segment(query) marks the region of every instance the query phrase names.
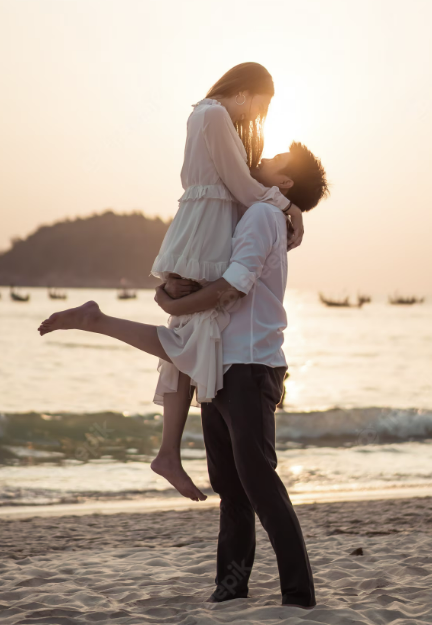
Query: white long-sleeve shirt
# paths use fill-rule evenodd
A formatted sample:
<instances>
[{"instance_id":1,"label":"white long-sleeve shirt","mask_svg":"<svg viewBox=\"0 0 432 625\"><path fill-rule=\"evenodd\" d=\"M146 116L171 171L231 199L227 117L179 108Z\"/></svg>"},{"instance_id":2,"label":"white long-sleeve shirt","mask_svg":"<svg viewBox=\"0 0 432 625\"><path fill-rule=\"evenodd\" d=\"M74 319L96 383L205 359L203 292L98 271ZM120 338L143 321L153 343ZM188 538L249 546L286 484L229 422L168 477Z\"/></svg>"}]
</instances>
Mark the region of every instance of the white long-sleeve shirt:
<instances>
[{"instance_id":1,"label":"white long-sleeve shirt","mask_svg":"<svg viewBox=\"0 0 432 625\"><path fill-rule=\"evenodd\" d=\"M181 173L181 181L185 191L179 201L179 209L167 232L158 255L152 268L152 274L165 280L168 273L177 273L183 277L196 280L202 283L220 278L228 266L231 253L231 239L239 217L238 206L242 205L247 208L258 202L267 202L281 209L286 208L289 203L276 186L267 188L253 179L248 168L246 152L242 142L225 107L215 100L206 98L196 105L188 120L184 162Z\"/></svg>"},{"instance_id":2,"label":"white long-sleeve shirt","mask_svg":"<svg viewBox=\"0 0 432 625\"><path fill-rule=\"evenodd\" d=\"M256 203L248 209L237 225L232 241L232 253L229 266L222 277L236 289L246 294L230 310L230 322L222 333L223 357L224 373L233 363L251 363L264 364L272 367L286 366L286 360L282 348L284 337L283 332L287 324L286 314L283 303L287 280L287 232L285 217L278 208L266 203Z\"/></svg>"}]
</instances>

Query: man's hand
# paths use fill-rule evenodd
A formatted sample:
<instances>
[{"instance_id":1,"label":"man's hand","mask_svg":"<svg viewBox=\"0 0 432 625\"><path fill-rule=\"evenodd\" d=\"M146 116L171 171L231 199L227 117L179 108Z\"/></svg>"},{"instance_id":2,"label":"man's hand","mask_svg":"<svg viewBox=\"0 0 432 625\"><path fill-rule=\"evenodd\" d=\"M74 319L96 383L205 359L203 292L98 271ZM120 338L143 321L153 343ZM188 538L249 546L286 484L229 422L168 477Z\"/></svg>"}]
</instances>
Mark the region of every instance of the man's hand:
<instances>
[{"instance_id":1,"label":"man's hand","mask_svg":"<svg viewBox=\"0 0 432 625\"><path fill-rule=\"evenodd\" d=\"M287 221L287 231L288 235L287 242L287 252L299 246L302 242L303 236L304 234L303 217L301 210L295 205L291 204L289 211L287 211L289 218Z\"/></svg>"},{"instance_id":2,"label":"man's hand","mask_svg":"<svg viewBox=\"0 0 432 625\"><path fill-rule=\"evenodd\" d=\"M166 284L163 284L155 288L156 292L154 299L159 306L168 314L172 314L171 306L174 300L168 295L164 288Z\"/></svg>"},{"instance_id":3,"label":"man's hand","mask_svg":"<svg viewBox=\"0 0 432 625\"><path fill-rule=\"evenodd\" d=\"M195 281L181 278L178 274L170 274L164 286L164 291L173 299L177 299L189 295L194 292L200 289L201 285Z\"/></svg>"}]
</instances>

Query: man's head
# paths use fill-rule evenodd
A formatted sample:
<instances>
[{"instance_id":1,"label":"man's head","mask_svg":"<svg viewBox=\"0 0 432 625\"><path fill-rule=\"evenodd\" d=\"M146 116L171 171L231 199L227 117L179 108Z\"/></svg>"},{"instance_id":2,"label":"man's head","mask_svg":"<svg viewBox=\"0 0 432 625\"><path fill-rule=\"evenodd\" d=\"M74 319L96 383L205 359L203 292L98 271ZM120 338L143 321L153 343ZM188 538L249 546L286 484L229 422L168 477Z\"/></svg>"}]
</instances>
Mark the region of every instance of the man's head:
<instances>
[{"instance_id":1,"label":"man's head","mask_svg":"<svg viewBox=\"0 0 432 625\"><path fill-rule=\"evenodd\" d=\"M268 187L278 186L283 194L303 211L308 211L315 207L321 199L329 195L329 189L324 168L320 160L313 155L304 145L298 142L292 142L289 152L278 154L272 159L262 159L260 163L256 169L251 170L251 175L259 182Z\"/></svg>"}]
</instances>

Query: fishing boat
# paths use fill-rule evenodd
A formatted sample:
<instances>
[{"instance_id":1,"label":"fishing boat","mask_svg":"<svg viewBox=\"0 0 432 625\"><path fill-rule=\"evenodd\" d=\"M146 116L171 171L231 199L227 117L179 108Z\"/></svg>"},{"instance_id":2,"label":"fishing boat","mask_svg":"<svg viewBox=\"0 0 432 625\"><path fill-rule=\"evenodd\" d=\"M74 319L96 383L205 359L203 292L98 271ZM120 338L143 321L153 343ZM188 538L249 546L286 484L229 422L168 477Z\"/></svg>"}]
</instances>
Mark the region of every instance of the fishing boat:
<instances>
[{"instance_id":1,"label":"fishing boat","mask_svg":"<svg viewBox=\"0 0 432 625\"><path fill-rule=\"evenodd\" d=\"M50 299L57 300L65 300L67 299L67 295L66 293L55 288L50 288L48 291L48 295Z\"/></svg>"},{"instance_id":2,"label":"fishing boat","mask_svg":"<svg viewBox=\"0 0 432 625\"><path fill-rule=\"evenodd\" d=\"M119 290L118 288L117 298L120 300L128 300L137 298L137 294L136 290L132 289L131 286L132 286L129 280L123 277L120 281Z\"/></svg>"},{"instance_id":3,"label":"fishing boat","mask_svg":"<svg viewBox=\"0 0 432 625\"><path fill-rule=\"evenodd\" d=\"M321 293L319 293L319 297L321 302L325 305L329 307L346 308L360 308L364 303L359 297L356 304L351 304L349 298L349 297L344 298L339 300L327 298Z\"/></svg>"},{"instance_id":4,"label":"fishing boat","mask_svg":"<svg viewBox=\"0 0 432 625\"><path fill-rule=\"evenodd\" d=\"M13 301L22 302L27 302L31 299L29 294L24 295L17 293L14 287L11 287L10 294L10 296Z\"/></svg>"},{"instance_id":5,"label":"fishing boat","mask_svg":"<svg viewBox=\"0 0 432 625\"><path fill-rule=\"evenodd\" d=\"M136 291L127 288L123 288L118 290L117 297L119 300L123 300L136 299L137 295Z\"/></svg>"},{"instance_id":6,"label":"fishing boat","mask_svg":"<svg viewBox=\"0 0 432 625\"><path fill-rule=\"evenodd\" d=\"M358 302L362 301L362 304L369 303L372 301L371 296L364 294L358 294L357 298Z\"/></svg>"},{"instance_id":7,"label":"fishing boat","mask_svg":"<svg viewBox=\"0 0 432 625\"><path fill-rule=\"evenodd\" d=\"M425 299L424 297L420 298L414 297L416 296L407 297L403 297L396 295L392 296L389 296L388 300L390 305L410 305L419 304L424 303Z\"/></svg>"}]
</instances>

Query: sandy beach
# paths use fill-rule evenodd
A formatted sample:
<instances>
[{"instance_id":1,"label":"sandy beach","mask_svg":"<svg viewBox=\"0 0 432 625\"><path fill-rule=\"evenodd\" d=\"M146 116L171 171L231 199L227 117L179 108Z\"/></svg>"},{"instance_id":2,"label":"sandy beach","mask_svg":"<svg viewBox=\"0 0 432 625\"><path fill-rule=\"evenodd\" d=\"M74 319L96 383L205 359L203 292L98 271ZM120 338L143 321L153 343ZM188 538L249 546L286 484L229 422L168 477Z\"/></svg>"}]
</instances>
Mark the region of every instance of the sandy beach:
<instances>
[{"instance_id":1,"label":"sandy beach","mask_svg":"<svg viewBox=\"0 0 432 625\"><path fill-rule=\"evenodd\" d=\"M133 625L144 623L180 623L187 625L235 622L239 624L312 623L386 625L390 623L397 625L432 623L432 497L309 504L296 506L310 556L316 586L317 606L311 611L281 607L275 555L257 519L257 553L250 585L250 598L215 604L204 603L214 587L216 541L218 528L218 509L214 507L158 512L75 515L0 519L0 618L2 625L35 624L71 625L94 622Z\"/></svg>"}]
</instances>

